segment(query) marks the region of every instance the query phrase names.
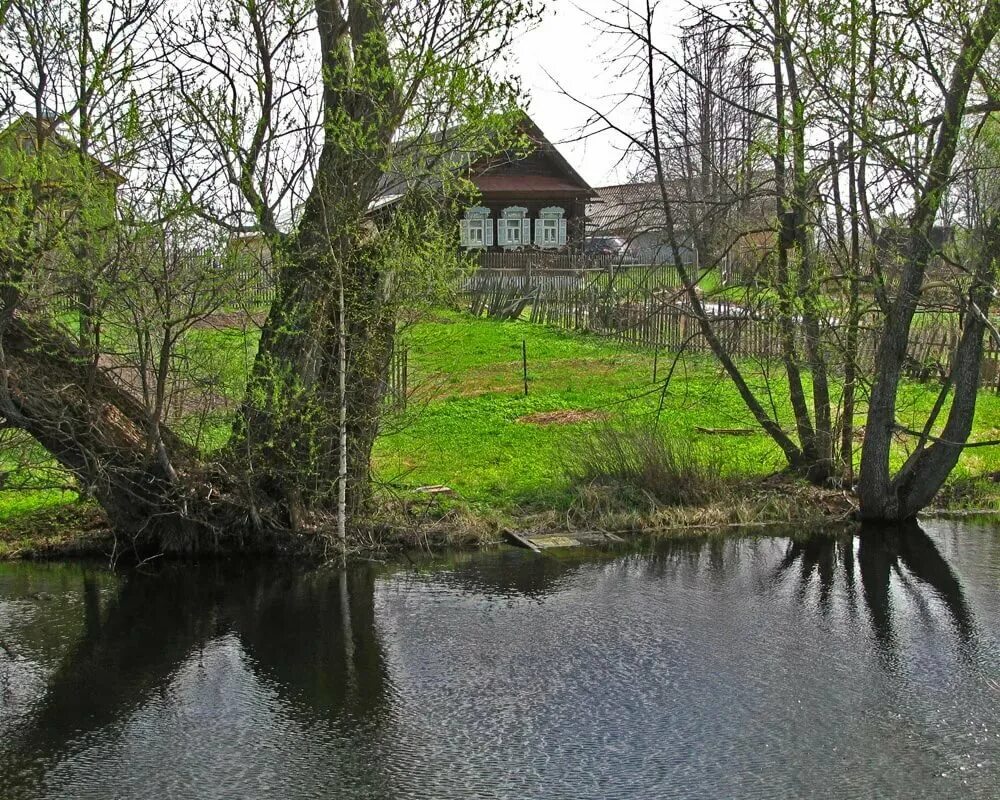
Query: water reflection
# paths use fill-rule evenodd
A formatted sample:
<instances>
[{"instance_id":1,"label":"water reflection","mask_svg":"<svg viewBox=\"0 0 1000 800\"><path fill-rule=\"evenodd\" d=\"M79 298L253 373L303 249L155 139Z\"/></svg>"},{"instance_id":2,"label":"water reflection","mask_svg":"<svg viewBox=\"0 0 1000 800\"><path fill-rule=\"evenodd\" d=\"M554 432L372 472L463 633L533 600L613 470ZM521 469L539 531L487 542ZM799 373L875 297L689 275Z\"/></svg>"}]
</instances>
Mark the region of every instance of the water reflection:
<instances>
[{"instance_id":1,"label":"water reflection","mask_svg":"<svg viewBox=\"0 0 1000 800\"><path fill-rule=\"evenodd\" d=\"M987 796L1000 772L1000 714L989 682L997 678L996 620L987 614L997 590L992 578L972 584L943 555L936 539L914 528L790 539L721 537L663 540L620 552L533 555L522 551L457 555L418 569L365 566L344 571L266 564L171 566L110 581L101 572L81 570L39 592L17 576L46 574L31 565L0 566L0 636L21 655L2 664L27 702L0 713L0 794L5 798L144 796L154 789L173 797L337 797L434 798L489 797L804 796L823 786L839 796ZM993 531L979 544L969 535L949 545L962 564L981 563L1000 554ZM15 609L28 610L30 625L3 619Z\"/></svg>"},{"instance_id":2,"label":"water reflection","mask_svg":"<svg viewBox=\"0 0 1000 800\"><path fill-rule=\"evenodd\" d=\"M433 561L421 567L433 581L463 592L488 598L507 599L525 599L540 601L561 591L571 584L575 576L582 570L592 568L594 563L615 558L615 551L585 550L565 550L549 557L541 557L522 549L510 549L487 555L473 552L456 553L444 560Z\"/></svg>"},{"instance_id":3,"label":"water reflection","mask_svg":"<svg viewBox=\"0 0 1000 800\"><path fill-rule=\"evenodd\" d=\"M111 601L102 609L93 573L82 578L83 610L79 640L51 671L44 689L25 717L6 732L0 726L0 783L28 798L42 785L45 770L91 733L113 729L150 700L164 695L186 662L198 657L213 643L235 634L254 669L281 697L281 707L304 716L376 720L386 708L385 669L375 635L373 596L375 575L372 569L302 571L294 568L260 564L245 568L169 566L152 574L136 572L126 576ZM17 774L17 781L3 778Z\"/></svg>"},{"instance_id":4,"label":"water reflection","mask_svg":"<svg viewBox=\"0 0 1000 800\"><path fill-rule=\"evenodd\" d=\"M860 576L861 591L874 634L884 653L891 654L896 645L893 615L894 594L891 589L892 577L896 578L909 600L922 608L925 617L932 616L926 593L942 602L963 644L970 645L974 631L970 612L957 576L931 539L917 523L897 529L873 528L863 530L860 535L820 536L788 542L786 553L774 572L774 582L780 582L798 565L798 598L805 600L813 589L818 593L817 604L824 616L830 614L839 576L849 609L857 607L857 576Z\"/></svg>"},{"instance_id":5,"label":"water reflection","mask_svg":"<svg viewBox=\"0 0 1000 800\"><path fill-rule=\"evenodd\" d=\"M375 572L369 567L348 572L323 570L303 574L292 572L275 578L262 568L245 577L248 585L224 609L247 654L253 659L255 667L305 714L322 716L379 717L386 713L387 679L383 653L376 637L374 596Z\"/></svg>"}]
</instances>

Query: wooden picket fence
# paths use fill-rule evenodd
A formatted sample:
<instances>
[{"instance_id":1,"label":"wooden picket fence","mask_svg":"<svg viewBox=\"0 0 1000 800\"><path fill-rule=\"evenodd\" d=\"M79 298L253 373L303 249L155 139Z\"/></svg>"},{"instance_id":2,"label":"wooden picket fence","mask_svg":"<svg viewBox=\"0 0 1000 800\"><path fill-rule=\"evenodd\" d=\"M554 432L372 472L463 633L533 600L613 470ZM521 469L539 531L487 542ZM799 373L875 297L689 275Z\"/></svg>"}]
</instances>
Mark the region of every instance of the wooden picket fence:
<instances>
[{"instance_id":1,"label":"wooden picket fence","mask_svg":"<svg viewBox=\"0 0 1000 800\"><path fill-rule=\"evenodd\" d=\"M471 313L503 319L527 319L536 323L596 333L627 344L676 353L711 354L711 348L696 319L672 266L617 265L612 270L592 267L550 270L511 266L509 259L503 267L483 267L466 280L462 288ZM774 314L726 300L705 299L704 305L717 335L731 356L772 362L783 357L782 334ZM917 327L912 331L904 373L919 381L945 378L960 335L956 324ZM861 322L857 363L862 370L870 371L874 366L879 320L872 315ZM1000 392L1000 346L991 339L986 341L980 386ZM821 334L831 367L836 370L846 331L841 320L825 320ZM802 324L795 324L793 334L796 350L803 352L805 335Z\"/></svg>"},{"instance_id":2,"label":"wooden picket fence","mask_svg":"<svg viewBox=\"0 0 1000 800\"><path fill-rule=\"evenodd\" d=\"M390 411L405 411L407 407L409 394L408 383L408 347L396 345L393 349L391 357L383 395L385 404Z\"/></svg>"},{"instance_id":3,"label":"wooden picket fence","mask_svg":"<svg viewBox=\"0 0 1000 800\"><path fill-rule=\"evenodd\" d=\"M238 295L234 295L234 302L252 309L263 309L269 307L276 297L276 286L272 275L266 270L257 270L252 272L248 271L241 271L235 276L234 284L238 289Z\"/></svg>"},{"instance_id":4,"label":"wooden picket fence","mask_svg":"<svg viewBox=\"0 0 1000 800\"><path fill-rule=\"evenodd\" d=\"M550 252L542 250L516 250L512 251L481 251L477 257L479 270L490 270L497 269L527 272L550 271L572 271L613 268L622 263L622 259L613 255L586 255L579 253L570 253Z\"/></svg>"}]
</instances>

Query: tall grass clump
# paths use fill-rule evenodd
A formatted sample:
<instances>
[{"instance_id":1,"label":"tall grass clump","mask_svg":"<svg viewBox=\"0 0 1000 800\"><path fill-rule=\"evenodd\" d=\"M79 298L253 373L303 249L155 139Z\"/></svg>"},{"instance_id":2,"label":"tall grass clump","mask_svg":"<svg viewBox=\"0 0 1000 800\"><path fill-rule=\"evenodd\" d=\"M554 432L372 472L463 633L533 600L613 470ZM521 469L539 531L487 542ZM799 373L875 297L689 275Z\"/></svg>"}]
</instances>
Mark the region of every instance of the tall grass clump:
<instances>
[{"instance_id":1,"label":"tall grass clump","mask_svg":"<svg viewBox=\"0 0 1000 800\"><path fill-rule=\"evenodd\" d=\"M701 506L718 499L726 493L727 485L720 459L696 449L689 441L669 439L662 431L650 425L605 423L588 431L569 450L566 466L567 477L577 485L606 487L615 490L621 504L676 506Z\"/></svg>"}]
</instances>

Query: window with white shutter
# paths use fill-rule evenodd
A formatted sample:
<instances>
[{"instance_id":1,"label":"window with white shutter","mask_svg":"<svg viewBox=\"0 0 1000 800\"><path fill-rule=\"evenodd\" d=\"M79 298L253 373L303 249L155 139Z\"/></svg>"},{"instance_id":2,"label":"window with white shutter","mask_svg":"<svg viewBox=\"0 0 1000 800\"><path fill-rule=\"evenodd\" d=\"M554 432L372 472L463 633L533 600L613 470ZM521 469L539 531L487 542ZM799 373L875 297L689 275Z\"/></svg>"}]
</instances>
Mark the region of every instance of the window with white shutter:
<instances>
[{"instance_id":1,"label":"window with white shutter","mask_svg":"<svg viewBox=\"0 0 1000 800\"><path fill-rule=\"evenodd\" d=\"M538 246L544 248L558 248L566 245L566 229L565 210L561 207L547 207L540 211L539 218L536 222L536 234L535 241Z\"/></svg>"},{"instance_id":2,"label":"window with white shutter","mask_svg":"<svg viewBox=\"0 0 1000 800\"><path fill-rule=\"evenodd\" d=\"M509 207L503 210L501 218L497 222L498 244L502 247L510 249L522 247L530 242L530 221L527 217L527 209L523 207Z\"/></svg>"},{"instance_id":3,"label":"window with white shutter","mask_svg":"<svg viewBox=\"0 0 1000 800\"><path fill-rule=\"evenodd\" d=\"M482 207L469 208L465 213L465 219L460 221L461 243L463 247L470 249L482 248L491 246L493 238L492 231L492 221L489 209Z\"/></svg>"}]
</instances>

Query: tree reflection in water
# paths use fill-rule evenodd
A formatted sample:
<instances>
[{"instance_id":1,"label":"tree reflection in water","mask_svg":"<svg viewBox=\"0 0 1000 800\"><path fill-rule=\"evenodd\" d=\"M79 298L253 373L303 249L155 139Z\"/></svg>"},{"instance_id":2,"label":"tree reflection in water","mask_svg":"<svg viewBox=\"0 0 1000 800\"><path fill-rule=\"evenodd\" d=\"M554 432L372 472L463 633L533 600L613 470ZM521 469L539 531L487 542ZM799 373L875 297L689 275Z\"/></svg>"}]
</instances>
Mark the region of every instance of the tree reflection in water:
<instances>
[{"instance_id":1,"label":"tree reflection in water","mask_svg":"<svg viewBox=\"0 0 1000 800\"><path fill-rule=\"evenodd\" d=\"M930 615L926 592L927 587L943 603L961 643L960 653L969 656L974 634L972 618L958 578L929 536L916 522L897 528L864 528L858 535L816 536L800 540L790 540L784 557L774 572L773 581L777 584L798 565L797 597L805 600L815 585L818 607L825 616L830 613L837 586L838 567L842 577L844 593L849 610L853 611L857 608L858 577L874 636L883 655L892 657L898 646L894 617L894 602L891 584L894 575L902 589L926 616Z\"/></svg>"},{"instance_id":2,"label":"tree reflection in water","mask_svg":"<svg viewBox=\"0 0 1000 800\"><path fill-rule=\"evenodd\" d=\"M463 684L464 675L451 676L468 703L456 709L454 697L434 691L433 681L418 684L419 670L449 648L444 623L467 626L451 632L466 652L493 652L502 625L514 650L507 668L527 671L553 663L562 647L573 650L563 666L576 690L586 691L587 670L593 667L602 690L633 670L652 692L661 673L643 674L637 664L665 664L680 681L692 669L741 678L733 653L765 674L776 665L824 669L830 641L868 644L849 635L862 629L894 678L907 616L915 610L926 621L945 619L958 636L960 659L974 660L975 624L958 578L929 537L917 525L905 529L796 539L717 537L647 542L618 553L543 555L512 551L452 556L431 571L400 572L384 581L385 570L362 566L343 571L270 564L167 566L152 574L126 573L112 593L86 572L74 582L77 638L57 664L53 658L47 683L30 708L0 735L0 795L11 800L40 796L53 770L95 739L115 743L130 720L191 679L191 665L218 644L239 652L238 677L265 689L253 698L239 734L255 736L274 692L288 729L260 731L260 736L329 736L315 750L315 762L291 765L282 760L295 750L291 742L268 767L290 777L305 776L323 789L334 770L341 789L358 785L359 796L411 796L404 779L395 795L390 788L405 771L424 767L429 751L413 744L426 730L455 736L457 750L437 753L444 765L466 756L463 736L487 704L479 693L497 675L492 664L484 667L478 684ZM521 683L508 681L493 702L493 717L482 711L485 741L492 746L498 725L508 723L509 697ZM801 614L787 615L788 603L845 624L802 629ZM535 649L518 649L532 634L559 641L544 664ZM607 712L627 708L650 726L641 706L628 706L635 687L628 681L628 693ZM807 633L820 660L791 656ZM217 749L224 757L261 750L235 742ZM237 702L237 693L192 696L195 702ZM540 730L552 726L548 704L532 722ZM619 635L614 627L631 619L641 635ZM58 629L56 617L38 616L36 628ZM774 687L757 681L758 701L770 699ZM823 627L839 627L849 638L824 638ZM188 742L152 742L168 754ZM756 638L769 625L776 626L774 637ZM590 666L573 673L577 655ZM754 597L774 601L747 609ZM391 772L391 755L406 750ZM204 660L228 670L234 662ZM617 645L621 663L606 657ZM377 613L377 603L399 603ZM669 640L670 649L646 644ZM154 730L173 730L169 719Z\"/></svg>"},{"instance_id":3,"label":"tree reflection in water","mask_svg":"<svg viewBox=\"0 0 1000 800\"><path fill-rule=\"evenodd\" d=\"M386 672L382 651L375 637L374 600L375 572L371 569L307 571L264 563L237 570L220 566L169 565L153 574L131 573L122 582L119 590L102 613L92 581L84 577L82 635L50 676L44 693L0 746L0 785L18 793L3 798L34 796L48 768L87 734L118 723L169 687L185 663L221 637L235 635L257 674L282 696L282 706L312 721L319 717L376 723L386 710Z\"/></svg>"}]
</instances>

